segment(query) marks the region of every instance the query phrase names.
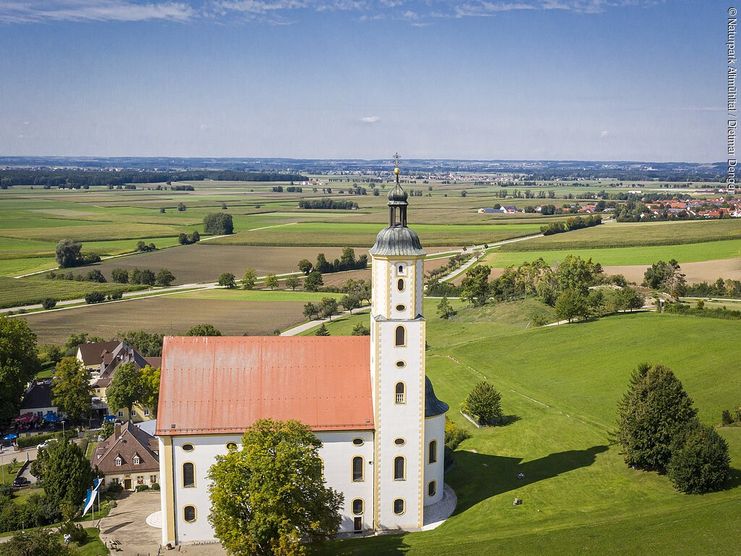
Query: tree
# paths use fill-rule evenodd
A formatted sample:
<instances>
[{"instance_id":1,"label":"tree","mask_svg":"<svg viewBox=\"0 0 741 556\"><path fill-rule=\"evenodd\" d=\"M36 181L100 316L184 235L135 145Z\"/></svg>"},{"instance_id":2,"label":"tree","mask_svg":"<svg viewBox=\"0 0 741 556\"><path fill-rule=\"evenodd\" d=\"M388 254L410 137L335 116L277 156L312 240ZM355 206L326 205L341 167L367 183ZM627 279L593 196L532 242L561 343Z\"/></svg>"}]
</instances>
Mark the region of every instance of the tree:
<instances>
[{"instance_id":1,"label":"tree","mask_svg":"<svg viewBox=\"0 0 741 556\"><path fill-rule=\"evenodd\" d=\"M116 268L111 271L111 277L114 282L121 283L129 283L129 275L128 270L121 268Z\"/></svg>"},{"instance_id":2,"label":"tree","mask_svg":"<svg viewBox=\"0 0 741 556\"><path fill-rule=\"evenodd\" d=\"M186 211L186 207L187 208L185 204L181 202L179 202L177 206L177 210L183 212L181 211Z\"/></svg>"},{"instance_id":3,"label":"tree","mask_svg":"<svg viewBox=\"0 0 741 556\"><path fill-rule=\"evenodd\" d=\"M632 373L628 390L618 404L618 424L615 437L622 449L626 464L640 469L664 472L671 458L671 444L675 436L689 423L696 419L696 411L693 407L692 401L684 390L682 384L667 366L642 364Z\"/></svg>"},{"instance_id":4,"label":"tree","mask_svg":"<svg viewBox=\"0 0 741 556\"><path fill-rule=\"evenodd\" d=\"M104 302L106 299L105 293L98 291L93 291L85 295L84 299L87 304L95 304Z\"/></svg>"},{"instance_id":5,"label":"tree","mask_svg":"<svg viewBox=\"0 0 741 556\"><path fill-rule=\"evenodd\" d=\"M70 239L61 239L56 246L56 261L61 268L67 268L82 265L84 259L81 253L82 244L78 242Z\"/></svg>"},{"instance_id":6,"label":"tree","mask_svg":"<svg viewBox=\"0 0 741 556\"><path fill-rule=\"evenodd\" d=\"M42 305L43 309L47 310L52 309L57 305L57 301L55 299L51 298L46 298L42 301Z\"/></svg>"},{"instance_id":7,"label":"tree","mask_svg":"<svg viewBox=\"0 0 741 556\"><path fill-rule=\"evenodd\" d=\"M321 318L327 318L327 317L331 320L332 316L338 312L338 304L336 299L327 297L321 299L319 307L320 313Z\"/></svg>"},{"instance_id":8,"label":"tree","mask_svg":"<svg viewBox=\"0 0 741 556\"><path fill-rule=\"evenodd\" d=\"M79 506L85 497L86 491L92 484L93 474L90 463L76 443L63 439L57 442L53 443L43 450L39 456L40 461L37 469L40 473L46 495L52 500L57 507L66 504L73 506Z\"/></svg>"},{"instance_id":9,"label":"tree","mask_svg":"<svg viewBox=\"0 0 741 556\"><path fill-rule=\"evenodd\" d=\"M37 355L36 335L32 332L26 321L22 319L12 319L0 315L0 385L0 427L5 427L13 417L17 416L23 394L27 384L34 376L39 366Z\"/></svg>"},{"instance_id":10,"label":"tree","mask_svg":"<svg viewBox=\"0 0 741 556\"><path fill-rule=\"evenodd\" d=\"M556 274L556 279L560 290L574 289L586 296L588 292L589 287L596 284L598 275L602 273L602 267L597 263L593 263L591 259L585 260L578 256L568 255L564 259L559 265Z\"/></svg>"},{"instance_id":11,"label":"tree","mask_svg":"<svg viewBox=\"0 0 741 556\"><path fill-rule=\"evenodd\" d=\"M351 334L353 336L370 336L370 331L368 327L361 323L357 323L353 328Z\"/></svg>"},{"instance_id":12,"label":"tree","mask_svg":"<svg viewBox=\"0 0 741 556\"><path fill-rule=\"evenodd\" d=\"M557 297L555 307L557 317L561 320L567 319L569 323L576 318L585 318L589 316L589 307L587 302L587 298L580 290L574 289L568 289L561 292Z\"/></svg>"},{"instance_id":13,"label":"tree","mask_svg":"<svg viewBox=\"0 0 741 556\"><path fill-rule=\"evenodd\" d=\"M91 269L85 276L85 280L94 282L103 283L107 282L106 278L100 270L96 269Z\"/></svg>"},{"instance_id":14,"label":"tree","mask_svg":"<svg viewBox=\"0 0 741 556\"><path fill-rule=\"evenodd\" d=\"M617 292L617 304L619 309L633 311L633 310L642 308L645 302L645 298L636 289L626 286Z\"/></svg>"},{"instance_id":15,"label":"tree","mask_svg":"<svg viewBox=\"0 0 741 556\"><path fill-rule=\"evenodd\" d=\"M242 288L248 290L252 290L254 287L257 279L257 275L254 269L248 268L245 272L242 279Z\"/></svg>"},{"instance_id":16,"label":"tree","mask_svg":"<svg viewBox=\"0 0 741 556\"><path fill-rule=\"evenodd\" d=\"M320 272L316 270L312 270L306 277L304 281L304 290L313 292L316 291L323 285L322 277Z\"/></svg>"},{"instance_id":17,"label":"tree","mask_svg":"<svg viewBox=\"0 0 741 556\"><path fill-rule=\"evenodd\" d=\"M323 322L315 332L315 336L330 336L330 334L325 324Z\"/></svg>"},{"instance_id":18,"label":"tree","mask_svg":"<svg viewBox=\"0 0 741 556\"><path fill-rule=\"evenodd\" d=\"M320 311L318 307L312 302L309 302L304 305L303 314L307 319L312 320L318 316Z\"/></svg>"},{"instance_id":19,"label":"tree","mask_svg":"<svg viewBox=\"0 0 741 556\"><path fill-rule=\"evenodd\" d=\"M475 306L483 306L489 297L490 289L488 278L492 268L487 265L477 265L470 268L466 271L466 275L461 284L461 297L468 302Z\"/></svg>"},{"instance_id":20,"label":"tree","mask_svg":"<svg viewBox=\"0 0 741 556\"><path fill-rule=\"evenodd\" d=\"M257 420L245 433L242 439L242 448L217 457L209 472L211 509L209 520L217 537L229 553L239 555L305 554L304 541L313 542L333 538L341 521L339 511L343 502L342 494L324 485L322 461L318 453L321 443L306 425L293 421Z\"/></svg>"},{"instance_id":21,"label":"tree","mask_svg":"<svg viewBox=\"0 0 741 556\"><path fill-rule=\"evenodd\" d=\"M326 259L325 255L322 253L318 253L316 264L314 265L314 269L321 273L327 273L332 271L332 267L330 263Z\"/></svg>"},{"instance_id":22,"label":"tree","mask_svg":"<svg viewBox=\"0 0 741 556\"><path fill-rule=\"evenodd\" d=\"M38 530L18 531L12 536L9 541L3 544L3 554L6 556L72 556L77 553L70 547L62 544L60 535L50 529L36 529Z\"/></svg>"},{"instance_id":23,"label":"tree","mask_svg":"<svg viewBox=\"0 0 741 556\"><path fill-rule=\"evenodd\" d=\"M222 333L216 328L212 324L202 323L192 326L185 334L185 336L222 336Z\"/></svg>"},{"instance_id":24,"label":"tree","mask_svg":"<svg viewBox=\"0 0 741 556\"><path fill-rule=\"evenodd\" d=\"M139 401L143 406L149 409L153 417L156 418L157 414L159 394L160 376L160 369L147 365L140 371L140 378L142 389Z\"/></svg>"},{"instance_id":25,"label":"tree","mask_svg":"<svg viewBox=\"0 0 741 556\"><path fill-rule=\"evenodd\" d=\"M145 357L157 357L161 355L163 342L163 334L159 333L151 333L144 330L134 330L125 332L119 332L117 336L121 341L125 342L134 347ZM103 341L90 339L89 341Z\"/></svg>"},{"instance_id":26,"label":"tree","mask_svg":"<svg viewBox=\"0 0 741 556\"><path fill-rule=\"evenodd\" d=\"M279 282L277 276L273 274L268 274L265 279L265 286L273 290L277 287Z\"/></svg>"},{"instance_id":27,"label":"tree","mask_svg":"<svg viewBox=\"0 0 741 556\"><path fill-rule=\"evenodd\" d=\"M313 264L309 261L306 259L301 259L298 264L298 269L306 275L308 275L313 269Z\"/></svg>"},{"instance_id":28,"label":"tree","mask_svg":"<svg viewBox=\"0 0 741 556\"><path fill-rule=\"evenodd\" d=\"M691 423L675 437L671 447L671 459L667 468L667 475L677 490L690 494L697 494L719 490L730 476L730 459L727 442L712 428L696 421Z\"/></svg>"},{"instance_id":29,"label":"tree","mask_svg":"<svg viewBox=\"0 0 741 556\"><path fill-rule=\"evenodd\" d=\"M204 233L215 235L223 235L232 234L234 229L232 215L225 213L212 213L205 216L203 220L204 226ZM222 209L226 209L226 205L222 205Z\"/></svg>"},{"instance_id":30,"label":"tree","mask_svg":"<svg viewBox=\"0 0 741 556\"><path fill-rule=\"evenodd\" d=\"M228 289L232 289L236 287L236 283L234 274L230 273L222 273L218 279L218 285L224 287Z\"/></svg>"},{"instance_id":31,"label":"tree","mask_svg":"<svg viewBox=\"0 0 741 556\"><path fill-rule=\"evenodd\" d=\"M444 296L438 304L437 307L437 312L441 319L446 319L446 320L456 315L457 311L453 309L452 305L449 302L447 296Z\"/></svg>"},{"instance_id":32,"label":"tree","mask_svg":"<svg viewBox=\"0 0 741 556\"><path fill-rule=\"evenodd\" d=\"M654 264L645 271L643 285L651 288L670 293L675 299L686 293L686 283L685 276L681 271L680 266L676 260L672 259L667 262L661 260Z\"/></svg>"},{"instance_id":33,"label":"tree","mask_svg":"<svg viewBox=\"0 0 741 556\"><path fill-rule=\"evenodd\" d=\"M144 269L140 271L140 277L138 283L151 286L155 285L156 281L156 277L153 271L149 269Z\"/></svg>"},{"instance_id":34,"label":"tree","mask_svg":"<svg viewBox=\"0 0 741 556\"><path fill-rule=\"evenodd\" d=\"M465 408L466 412L477 417L480 424L495 424L499 422L503 419L503 414L501 406L501 394L489 383L484 380L476 384L465 400Z\"/></svg>"},{"instance_id":35,"label":"tree","mask_svg":"<svg viewBox=\"0 0 741 556\"><path fill-rule=\"evenodd\" d=\"M301 286L301 281L298 277L294 276L290 276L286 279L285 283L286 287L291 288L292 292L293 291L297 290L295 289Z\"/></svg>"},{"instance_id":36,"label":"tree","mask_svg":"<svg viewBox=\"0 0 741 556\"><path fill-rule=\"evenodd\" d=\"M56 366L56 371L52 386L52 393L53 403L73 421L78 422L88 415L91 409L92 391L90 384L90 373L76 357L69 356L63 358Z\"/></svg>"},{"instance_id":37,"label":"tree","mask_svg":"<svg viewBox=\"0 0 741 556\"><path fill-rule=\"evenodd\" d=\"M344 309L348 311L352 314L352 310L360 307L361 302L359 298L354 294L349 294L342 297L339 303Z\"/></svg>"},{"instance_id":38,"label":"tree","mask_svg":"<svg viewBox=\"0 0 741 556\"><path fill-rule=\"evenodd\" d=\"M91 336L87 333L73 333L66 340L64 345L65 355L75 355L80 344L101 342L105 340L97 336Z\"/></svg>"},{"instance_id":39,"label":"tree","mask_svg":"<svg viewBox=\"0 0 741 556\"><path fill-rule=\"evenodd\" d=\"M155 281L156 285L166 287L170 286L175 279L175 277L171 271L165 268L163 268L157 273Z\"/></svg>"},{"instance_id":40,"label":"tree","mask_svg":"<svg viewBox=\"0 0 741 556\"><path fill-rule=\"evenodd\" d=\"M126 408L130 418L134 404L143 398L144 391L139 370L134 363L128 363L120 364L116 369L110 384L106 390L107 402L112 413L122 408Z\"/></svg>"}]
</instances>

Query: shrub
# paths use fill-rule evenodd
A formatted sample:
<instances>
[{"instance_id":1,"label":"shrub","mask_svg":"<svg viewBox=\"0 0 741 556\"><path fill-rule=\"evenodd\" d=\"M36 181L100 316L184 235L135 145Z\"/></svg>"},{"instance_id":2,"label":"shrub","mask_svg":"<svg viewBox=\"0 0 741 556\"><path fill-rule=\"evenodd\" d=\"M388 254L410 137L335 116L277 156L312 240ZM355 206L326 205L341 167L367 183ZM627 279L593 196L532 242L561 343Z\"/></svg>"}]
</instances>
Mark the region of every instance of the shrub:
<instances>
[{"instance_id":1,"label":"shrub","mask_svg":"<svg viewBox=\"0 0 741 556\"><path fill-rule=\"evenodd\" d=\"M733 424L733 418L729 410L726 409L722 411L722 423L725 427L726 426Z\"/></svg>"},{"instance_id":2,"label":"shrub","mask_svg":"<svg viewBox=\"0 0 741 556\"><path fill-rule=\"evenodd\" d=\"M42 302L42 307L47 310L55 307L57 303L57 301L52 298L45 298Z\"/></svg>"},{"instance_id":3,"label":"shrub","mask_svg":"<svg viewBox=\"0 0 741 556\"><path fill-rule=\"evenodd\" d=\"M672 457L667 469L668 476L676 489L682 492L690 494L696 494L719 490L730 476L730 459L727 442L712 428L695 421L682 432L676 435L671 447Z\"/></svg>"},{"instance_id":4,"label":"shrub","mask_svg":"<svg viewBox=\"0 0 741 556\"><path fill-rule=\"evenodd\" d=\"M107 488L107 492L114 494L119 493L123 491L123 487L120 483L114 482L113 482L109 484Z\"/></svg>"},{"instance_id":5,"label":"shrub","mask_svg":"<svg viewBox=\"0 0 741 556\"><path fill-rule=\"evenodd\" d=\"M70 540L78 544L83 544L87 541L88 535L84 528L80 525L68 520L61 525L58 532L62 535L70 535Z\"/></svg>"},{"instance_id":6,"label":"shrub","mask_svg":"<svg viewBox=\"0 0 741 556\"><path fill-rule=\"evenodd\" d=\"M502 421L503 415L501 405L501 395L492 385L485 381L480 381L473 389L467 397L464 403L464 411L476 417L481 425L495 424Z\"/></svg>"},{"instance_id":7,"label":"shrub","mask_svg":"<svg viewBox=\"0 0 741 556\"><path fill-rule=\"evenodd\" d=\"M160 489L160 485L157 483L153 483L150 488L155 491L159 491Z\"/></svg>"},{"instance_id":8,"label":"shrub","mask_svg":"<svg viewBox=\"0 0 741 556\"><path fill-rule=\"evenodd\" d=\"M111 271L111 277L114 282L121 283L129 283L129 274L128 270L121 268L116 268Z\"/></svg>"},{"instance_id":9,"label":"shrub","mask_svg":"<svg viewBox=\"0 0 741 556\"><path fill-rule=\"evenodd\" d=\"M123 295L123 293L120 289L116 291L112 292L108 295L108 299L111 300L118 300L122 299Z\"/></svg>"},{"instance_id":10,"label":"shrub","mask_svg":"<svg viewBox=\"0 0 741 556\"><path fill-rule=\"evenodd\" d=\"M105 277L100 270L96 269L92 269L85 275L85 280L94 282L103 283L107 282Z\"/></svg>"},{"instance_id":11,"label":"shrub","mask_svg":"<svg viewBox=\"0 0 741 556\"><path fill-rule=\"evenodd\" d=\"M354 336L369 336L370 332L369 328L362 323L358 323L353 327L351 335Z\"/></svg>"},{"instance_id":12,"label":"shrub","mask_svg":"<svg viewBox=\"0 0 741 556\"><path fill-rule=\"evenodd\" d=\"M105 302L107 296L103 293L98 291L94 291L85 295L85 300L87 304L92 304Z\"/></svg>"},{"instance_id":13,"label":"shrub","mask_svg":"<svg viewBox=\"0 0 741 556\"><path fill-rule=\"evenodd\" d=\"M470 437L469 431L459 426L453 421L446 417L445 432L445 447L452 451L456 449L461 442Z\"/></svg>"},{"instance_id":14,"label":"shrub","mask_svg":"<svg viewBox=\"0 0 741 556\"><path fill-rule=\"evenodd\" d=\"M140 492L144 491L149 490L149 486L145 484L140 484L135 487L135 492Z\"/></svg>"},{"instance_id":15,"label":"shrub","mask_svg":"<svg viewBox=\"0 0 741 556\"><path fill-rule=\"evenodd\" d=\"M226 288L231 289L236 287L236 282L234 274L230 273L222 273L218 279L218 285Z\"/></svg>"}]
</instances>

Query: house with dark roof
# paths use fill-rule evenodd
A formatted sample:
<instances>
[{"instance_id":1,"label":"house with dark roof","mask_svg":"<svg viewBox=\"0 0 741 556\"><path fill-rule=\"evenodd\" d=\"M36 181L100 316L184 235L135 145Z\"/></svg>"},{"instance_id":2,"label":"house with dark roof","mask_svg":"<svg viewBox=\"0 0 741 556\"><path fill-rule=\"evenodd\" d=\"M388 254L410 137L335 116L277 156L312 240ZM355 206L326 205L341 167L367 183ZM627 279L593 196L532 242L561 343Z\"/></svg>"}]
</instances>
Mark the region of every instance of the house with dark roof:
<instances>
[{"instance_id":1,"label":"house with dark roof","mask_svg":"<svg viewBox=\"0 0 741 556\"><path fill-rule=\"evenodd\" d=\"M159 460L157 451L158 445L156 438L148 434L129 421L122 425L118 424L114 425L114 433L96 447L91 463L95 469L104 476L104 484L119 483L126 490L133 490L140 485L150 486L159 482Z\"/></svg>"},{"instance_id":2,"label":"house with dark roof","mask_svg":"<svg viewBox=\"0 0 741 556\"><path fill-rule=\"evenodd\" d=\"M36 380L31 383L24 394L20 410L20 415L29 414L36 415L42 417L50 414L59 415L58 407L52 401L52 379L45 379L43 380Z\"/></svg>"}]
</instances>

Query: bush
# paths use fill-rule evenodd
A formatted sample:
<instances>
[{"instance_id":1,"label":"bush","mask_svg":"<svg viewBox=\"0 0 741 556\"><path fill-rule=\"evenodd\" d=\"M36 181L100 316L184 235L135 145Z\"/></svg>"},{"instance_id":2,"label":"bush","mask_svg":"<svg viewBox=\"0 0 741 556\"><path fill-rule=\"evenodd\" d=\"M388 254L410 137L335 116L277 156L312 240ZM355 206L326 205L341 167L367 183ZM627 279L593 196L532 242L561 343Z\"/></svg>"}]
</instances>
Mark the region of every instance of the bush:
<instances>
[{"instance_id":1,"label":"bush","mask_svg":"<svg viewBox=\"0 0 741 556\"><path fill-rule=\"evenodd\" d=\"M129 283L129 274L128 270L121 268L116 268L111 271L111 277L114 282L121 283Z\"/></svg>"},{"instance_id":2,"label":"bush","mask_svg":"<svg viewBox=\"0 0 741 556\"><path fill-rule=\"evenodd\" d=\"M445 432L445 447L452 451L456 449L462 441L470 437L469 432L456 424L456 423L446 417Z\"/></svg>"},{"instance_id":3,"label":"bush","mask_svg":"<svg viewBox=\"0 0 741 556\"><path fill-rule=\"evenodd\" d=\"M149 486L145 484L140 484L135 487L135 492L140 492L144 491L149 490Z\"/></svg>"},{"instance_id":4,"label":"bush","mask_svg":"<svg viewBox=\"0 0 741 556\"><path fill-rule=\"evenodd\" d=\"M88 535L84 528L80 525L68 520L61 525L58 532L62 535L70 535L70 540L78 544L83 544L87 541Z\"/></svg>"},{"instance_id":5,"label":"bush","mask_svg":"<svg viewBox=\"0 0 741 556\"><path fill-rule=\"evenodd\" d=\"M501 395L492 385L485 381L480 381L473 389L467 397L464 403L464 411L469 414L476 417L479 423L483 425L495 424L501 422L503 418L503 414L501 406Z\"/></svg>"},{"instance_id":6,"label":"bush","mask_svg":"<svg viewBox=\"0 0 741 556\"><path fill-rule=\"evenodd\" d=\"M42 307L47 310L55 307L57 303L57 301L52 298L45 298L42 302Z\"/></svg>"},{"instance_id":7,"label":"bush","mask_svg":"<svg viewBox=\"0 0 741 556\"><path fill-rule=\"evenodd\" d=\"M111 292L108 296L108 300L118 300L122 299L124 293L120 290L116 290L118 291Z\"/></svg>"},{"instance_id":8,"label":"bush","mask_svg":"<svg viewBox=\"0 0 741 556\"><path fill-rule=\"evenodd\" d=\"M48 529L40 529L42 530L23 531L15 533L11 539L3 545L3 553L7 556L26 556L30 555L39 556L67 556L73 554L72 548L62 545L59 535Z\"/></svg>"},{"instance_id":9,"label":"bush","mask_svg":"<svg viewBox=\"0 0 741 556\"><path fill-rule=\"evenodd\" d=\"M106 300L106 295L103 293L98 291L94 291L85 295L85 300L87 304L92 304L101 303Z\"/></svg>"},{"instance_id":10,"label":"bush","mask_svg":"<svg viewBox=\"0 0 741 556\"><path fill-rule=\"evenodd\" d=\"M719 490L730 476L730 457L728 451L728 446L724 439L711 427L694 422L681 433L676 435L671 447L672 455L667 471L669 478L677 490L690 494L696 494Z\"/></svg>"},{"instance_id":11,"label":"bush","mask_svg":"<svg viewBox=\"0 0 741 556\"><path fill-rule=\"evenodd\" d=\"M152 483L151 487L151 490L158 491L160 490L160 485L157 483Z\"/></svg>"},{"instance_id":12,"label":"bush","mask_svg":"<svg viewBox=\"0 0 741 556\"><path fill-rule=\"evenodd\" d=\"M725 426L732 425L734 421L730 411L726 409L722 411L722 424Z\"/></svg>"},{"instance_id":13,"label":"bush","mask_svg":"<svg viewBox=\"0 0 741 556\"><path fill-rule=\"evenodd\" d=\"M110 483L107 488L107 492L114 494L119 493L123 491L123 486L119 483Z\"/></svg>"}]
</instances>

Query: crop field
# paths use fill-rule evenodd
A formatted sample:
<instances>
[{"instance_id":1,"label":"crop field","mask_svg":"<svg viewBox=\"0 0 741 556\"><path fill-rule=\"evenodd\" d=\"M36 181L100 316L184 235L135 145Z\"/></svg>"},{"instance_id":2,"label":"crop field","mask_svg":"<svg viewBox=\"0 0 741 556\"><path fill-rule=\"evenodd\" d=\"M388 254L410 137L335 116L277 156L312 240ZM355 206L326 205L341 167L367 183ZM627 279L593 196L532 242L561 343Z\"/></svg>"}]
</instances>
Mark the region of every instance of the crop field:
<instances>
[{"instance_id":1,"label":"crop field","mask_svg":"<svg viewBox=\"0 0 741 556\"><path fill-rule=\"evenodd\" d=\"M665 245L698 243L719 240L741 239L741 219L672 222L629 223L611 222L598 226L565 233L541 237L525 242L509 244L501 247L503 251L519 251L557 249L571 249L605 247L619 247L653 245Z\"/></svg>"},{"instance_id":2,"label":"crop field","mask_svg":"<svg viewBox=\"0 0 741 556\"><path fill-rule=\"evenodd\" d=\"M631 371L642 361L660 362L670 366L682 381L705 423L718 424L721 410L735 406L741 386L734 346L737 334L736 322L652 313L614 316L588 323L534 329L523 322L520 303L507 303L481 309L459 308L459 315L447 322L434 316L435 301L429 299L425 304L428 326L427 370L439 398L450 404L449 416L473 435L454 453L454 464L445 477L459 498L455 514L439 528L429 532L336 541L325 546L326 554L379 554L398 553L442 555L509 553L528 554L587 553L596 554L736 554L741 535L737 527L741 494L741 427L718 428L730 447L734 477L727 490L701 496L682 495L674 491L666 476L628 469L610 438L617 402L626 388ZM517 419L508 426L474 429L456 410L475 383L482 379L490 380L502 393L503 410ZM357 321L367 322L367 314L327 325L331 334L346 334ZM512 506L514 496L524 500L523 506Z\"/></svg>"},{"instance_id":3,"label":"crop field","mask_svg":"<svg viewBox=\"0 0 741 556\"><path fill-rule=\"evenodd\" d=\"M147 286L68 280L54 280L43 278L23 278L17 279L0 276L0 308L5 308L28 304L40 303L46 298L51 298L58 301L63 300L81 298L93 291L99 291L107 294L116 291L127 291L143 289Z\"/></svg>"},{"instance_id":4,"label":"crop field","mask_svg":"<svg viewBox=\"0 0 741 556\"><path fill-rule=\"evenodd\" d=\"M490 251L481 262L497 268L505 268L511 265L518 265L526 261L531 261L541 257L548 263L553 264L564 259L568 255L577 255L583 258L590 258L604 266L629 265L649 265L659 260L667 260L674 259L681 263L723 259L731 259L741 257L741 239L732 240L685 244L611 248L593 248L587 249L579 248L555 250L525 251L503 251L499 248Z\"/></svg>"}]
</instances>

